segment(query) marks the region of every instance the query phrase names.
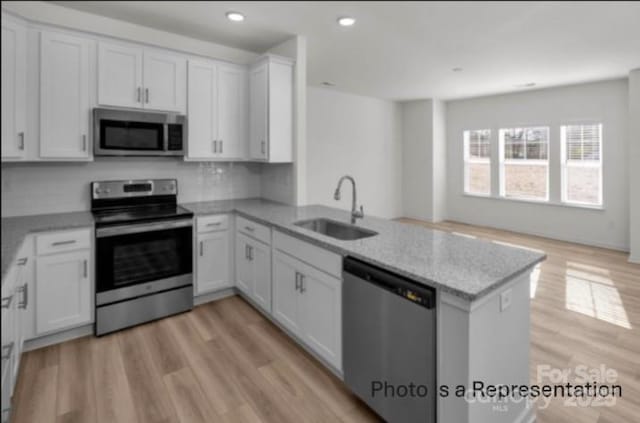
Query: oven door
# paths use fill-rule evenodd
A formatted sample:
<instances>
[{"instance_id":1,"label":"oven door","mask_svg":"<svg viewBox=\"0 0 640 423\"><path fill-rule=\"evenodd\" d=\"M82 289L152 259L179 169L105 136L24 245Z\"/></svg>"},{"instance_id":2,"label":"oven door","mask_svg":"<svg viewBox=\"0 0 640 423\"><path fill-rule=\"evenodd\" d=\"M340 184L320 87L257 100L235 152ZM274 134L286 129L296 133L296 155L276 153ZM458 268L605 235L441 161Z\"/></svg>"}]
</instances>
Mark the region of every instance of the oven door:
<instances>
[{"instance_id":1,"label":"oven door","mask_svg":"<svg viewBox=\"0 0 640 423\"><path fill-rule=\"evenodd\" d=\"M96 228L96 302L98 306L167 290L192 284L192 219L177 220Z\"/></svg>"}]
</instances>

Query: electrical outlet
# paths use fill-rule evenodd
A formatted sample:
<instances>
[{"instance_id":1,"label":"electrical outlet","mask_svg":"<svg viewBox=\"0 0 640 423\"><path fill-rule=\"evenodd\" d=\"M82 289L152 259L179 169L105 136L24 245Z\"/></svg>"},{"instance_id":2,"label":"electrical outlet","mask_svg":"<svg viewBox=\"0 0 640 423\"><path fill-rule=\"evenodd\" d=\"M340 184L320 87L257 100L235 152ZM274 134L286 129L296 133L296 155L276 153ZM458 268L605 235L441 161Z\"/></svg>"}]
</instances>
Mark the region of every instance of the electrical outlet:
<instances>
[{"instance_id":1,"label":"electrical outlet","mask_svg":"<svg viewBox=\"0 0 640 423\"><path fill-rule=\"evenodd\" d=\"M500 294L500 310L501 312L505 310L510 307L512 299L512 291L513 290L510 289L506 290Z\"/></svg>"}]
</instances>

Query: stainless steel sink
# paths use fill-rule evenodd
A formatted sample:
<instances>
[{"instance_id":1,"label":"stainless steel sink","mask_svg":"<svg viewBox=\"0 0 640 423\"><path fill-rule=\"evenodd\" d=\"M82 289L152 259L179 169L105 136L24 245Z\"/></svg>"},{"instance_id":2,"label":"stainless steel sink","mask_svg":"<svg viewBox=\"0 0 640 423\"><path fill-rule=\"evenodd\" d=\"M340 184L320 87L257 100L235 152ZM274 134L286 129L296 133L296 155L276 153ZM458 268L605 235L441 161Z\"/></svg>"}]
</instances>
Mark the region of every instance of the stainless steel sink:
<instances>
[{"instance_id":1,"label":"stainless steel sink","mask_svg":"<svg viewBox=\"0 0 640 423\"><path fill-rule=\"evenodd\" d=\"M353 225L325 218L316 218L318 219L313 219L295 222L294 225L322 234L334 238L342 240L356 240L377 235L377 232L366 229Z\"/></svg>"}]
</instances>

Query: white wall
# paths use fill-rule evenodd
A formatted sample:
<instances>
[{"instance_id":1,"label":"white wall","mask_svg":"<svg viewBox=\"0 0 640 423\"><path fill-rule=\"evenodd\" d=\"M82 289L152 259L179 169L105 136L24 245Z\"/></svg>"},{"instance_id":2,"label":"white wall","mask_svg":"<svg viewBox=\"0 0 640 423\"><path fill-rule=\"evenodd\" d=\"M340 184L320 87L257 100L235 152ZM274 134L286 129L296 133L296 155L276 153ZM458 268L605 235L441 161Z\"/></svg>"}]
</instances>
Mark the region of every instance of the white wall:
<instances>
[{"instance_id":1,"label":"white wall","mask_svg":"<svg viewBox=\"0 0 640 423\"><path fill-rule=\"evenodd\" d=\"M2 164L2 216L26 215L86 210L90 210L89 182L100 180L139 179L177 178L179 191L178 202L202 201L235 198L257 197L261 196L260 179L260 165L247 163L201 163L185 162L175 159L119 159L99 159L91 163L58 163Z\"/></svg>"},{"instance_id":2,"label":"white wall","mask_svg":"<svg viewBox=\"0 0 640 423\"><path fill-rule=\"evenodd\" d=\"M357 182L358 194L358 203L364 205L365 214L388 218L402 216L402 181L401 108L398 104L388 101L342 93L329 89L308 86L307 95L307 203L312 204L322 204L347 209L351 208L351 187L343 186L342 199L338 202L333 199L333 194L340 176L347 174L352 175Z\"/></svg>"},{"instance_id":3,"label":"white wall","mask_svg":"<svg viewBox=\"0 0 640 423\"><path fill-rule=\"evenodd\" d=\"M196 39L131 23L56 5L48 2L38 1L2 1L2 8L23 17L37 22L61 26L97 34L114 37L147 44L215 58L241 64L249 63L259 56L255 53Z\"/></svg>"},{"instance_id":4,"label":"white wall","mask_svg":"<svg viewBox=\"0 0 640 423\"><path fill-rule=\"evenodd\" d=\"M447 218L452 220L541 235L553 238L624 250L629 249L629 223L628 138L628 83L626 79L601 82L447 102L447 138L448 142L447 179L448 187ZM564 122L596 121L603 122L604 210L591 210L564 206L518 202L493 198L480 198L463 195L463 131L469 129L509 127L515 125L549 125L551 133L550 180L550 195L552 200L560 200L560 151L559 128Z\"/></svg>"},{"instance_id":5,"label":"white wall","mask_svg":"<svg viewBox=\"0 0 640 423\"><path fill-rule=\"evenodd\" d=\"M640 69L634 69L629 76L629 151L630 199L630 261L640 263L640 159Z\"/></svg>"},{"instance_id":6,"label":"white wall","mask_svg":"<svg viewBox=\"0 0 640 423\"><path fill-rule=\"evenodd\" d=\"M446 105L440 101L430 99L402 102L402 115L403 193L403 216L428 221L436 222L444 219L446 211Z\"/></svg>"}]
</instances>

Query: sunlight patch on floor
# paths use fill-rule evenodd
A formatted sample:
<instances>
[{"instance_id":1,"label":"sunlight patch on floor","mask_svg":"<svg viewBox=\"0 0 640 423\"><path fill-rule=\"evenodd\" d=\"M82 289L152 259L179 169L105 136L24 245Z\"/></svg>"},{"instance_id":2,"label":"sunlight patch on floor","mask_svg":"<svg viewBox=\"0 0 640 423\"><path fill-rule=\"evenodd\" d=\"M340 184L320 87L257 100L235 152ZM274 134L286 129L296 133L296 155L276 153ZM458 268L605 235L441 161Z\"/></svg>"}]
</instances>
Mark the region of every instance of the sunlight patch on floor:
<instances>
[{"instance_id":1,"label":"sunlight patch on floor","mask_svg":"<svg viewBox=\"0 0 640 423\"><path fill-rule=\"evenodd\" d=\"M581 269L570 268L573 264L569 262L565 277L566 285L566 308L571 311L577 312L624 328L631 329L630 323L619 293L611 279L605 276L603 272L584 271L584 266L577 266Z\"/></svg>"}]
</instances>

